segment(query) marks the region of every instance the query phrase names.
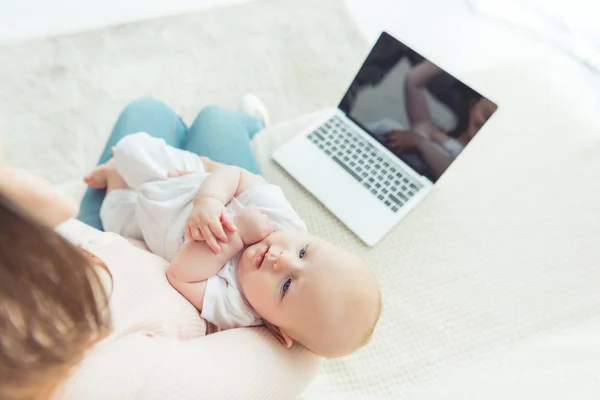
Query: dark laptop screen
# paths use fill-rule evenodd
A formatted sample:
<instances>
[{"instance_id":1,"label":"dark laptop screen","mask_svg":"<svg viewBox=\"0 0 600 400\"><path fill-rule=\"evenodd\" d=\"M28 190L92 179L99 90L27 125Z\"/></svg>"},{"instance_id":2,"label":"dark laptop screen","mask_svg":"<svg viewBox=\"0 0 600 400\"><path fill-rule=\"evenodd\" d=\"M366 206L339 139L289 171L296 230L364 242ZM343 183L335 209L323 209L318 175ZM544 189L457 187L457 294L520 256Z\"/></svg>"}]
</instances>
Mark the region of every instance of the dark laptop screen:
<instances>
[{"instance_id":1,"label":"dark laptop screen","mask_svg":"<svg viewBox=\"0 0 600 400\"><path fill-rule=\"evenodd\" d=\"M497 105L432 63L410 48L384 32L379 38L338 107L350 118L383 144L417 172L435 182L443 173L497 109Z\"/></svg>"}]
</instances>

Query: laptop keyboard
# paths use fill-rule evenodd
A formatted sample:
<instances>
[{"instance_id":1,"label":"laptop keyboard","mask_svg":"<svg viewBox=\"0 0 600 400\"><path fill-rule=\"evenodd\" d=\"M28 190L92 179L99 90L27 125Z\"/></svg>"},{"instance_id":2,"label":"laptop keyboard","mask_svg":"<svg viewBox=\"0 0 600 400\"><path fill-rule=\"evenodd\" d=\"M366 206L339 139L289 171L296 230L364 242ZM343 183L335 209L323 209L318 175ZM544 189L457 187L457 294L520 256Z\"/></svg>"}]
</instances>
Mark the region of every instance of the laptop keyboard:
<instances>
[{"instance_id":1,"label":"laptop keyboard","mask_svg":"<svg viewBox=\"0 0 600 400\"><path fill-rule=\"evenodd\" d=\"M365 140L350 126L338 117L334 116L305 137L343 168L367 190L392 211L396 212L422 189L423 185L397 168L393 162Z\"/></svg>"}]
</instances>

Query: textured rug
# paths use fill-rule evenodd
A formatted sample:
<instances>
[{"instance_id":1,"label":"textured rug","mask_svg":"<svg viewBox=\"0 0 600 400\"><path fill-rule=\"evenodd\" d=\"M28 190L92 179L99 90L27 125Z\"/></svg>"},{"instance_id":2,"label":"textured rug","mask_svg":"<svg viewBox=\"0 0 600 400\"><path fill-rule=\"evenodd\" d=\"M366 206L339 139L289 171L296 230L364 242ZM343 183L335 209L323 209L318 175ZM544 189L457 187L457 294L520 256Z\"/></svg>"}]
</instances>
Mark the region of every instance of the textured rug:
<instances>
[{"instance_id":1,"label":"textured rug","mask_svg":"<svg viewBox=\"0 0 600 400\"><path fill-rule=\"evenodd\" d=\"M141 96L151 96L161 99L178 111L188 123L204 105L215 104L236 108L241 95L248 90L257 93L268 105L274 123L337 103L368 50L366 41L351 19L342 0L263 0L190 14L112 27L100 30L27 42L22 44L0 48L0 128L9 161L38 172L75 198L82 195L81 177L95 164L118 113L130 101Z\"/></svg>"}]
</instances>

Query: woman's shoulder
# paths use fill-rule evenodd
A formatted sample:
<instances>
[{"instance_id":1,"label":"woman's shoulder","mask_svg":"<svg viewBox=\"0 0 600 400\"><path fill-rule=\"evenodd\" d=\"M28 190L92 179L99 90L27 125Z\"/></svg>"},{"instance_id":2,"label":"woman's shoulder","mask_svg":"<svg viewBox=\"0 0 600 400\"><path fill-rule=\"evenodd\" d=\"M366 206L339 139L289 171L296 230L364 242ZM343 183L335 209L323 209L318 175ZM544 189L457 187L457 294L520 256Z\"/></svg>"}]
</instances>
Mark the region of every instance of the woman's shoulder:
<instances>
[{"instance_id":1,"label":"woman's shoulder","mask_svg":"<svg viewBox=\"0 0 600 400\"><path fill-rule=\"evenodd\" d=\"M82 361L74 370L63 387L60 391L58 398L62 400L79 399L95 400L114 399L126 399L135 398L135 394L141 390L161 359L161 352L158 347L152 351L148 351L148 347L145 342L151 339L138 332L117 338L110 337L97 344L88 351Z\"/></svg>"},{"instance_id":2,"label":"woman's shoulder","mask_svg":"<svg viewBox=\"0 0 600 400\"><path fill-rule=\"evenodd\" d=\"M71 220L56 228L58 232L73 243L102 262L110 276L110 282L106 285L114 331L111 340L124 332L141 332L156 336L171 337L183 340L204 336L206 331L206 322L199 317L197 310L168 283L165 274L168 263L160 257L133 243L129 240L113 233L102 232L76 220Z\"/></svg>"},{"instance_id":3,"label":"woman's shoulder","mask_svg":"<svg viewBox=\"0 0 600 400\"><path fill-rule=\"evenodd\" d=\"M60 224L55 228L55 231L68 240L75 244L81 241L104 233L74 218L71 218Z\"/></svg>"},{"instance_id":4,"label":"woman's shoulder","mask_svg":"<svg viewBox=\"0 0 600 400\"><path fill-rule=\"evenodd\" d=\"M303 347L296 345L289 349L284 349L265 327L228 330L194 340L183 341L172 338L152 337L138 333L124 335L93 347L71 376L58 397L62 400L80 399L93 400L118 399L173 400L203 398L245 399L250 398L272 398L276 392L279 398L296 398L316 373L320 364L319 359ZM233 380L236 385L227 385Z\"/></svg>"}]
</instances>

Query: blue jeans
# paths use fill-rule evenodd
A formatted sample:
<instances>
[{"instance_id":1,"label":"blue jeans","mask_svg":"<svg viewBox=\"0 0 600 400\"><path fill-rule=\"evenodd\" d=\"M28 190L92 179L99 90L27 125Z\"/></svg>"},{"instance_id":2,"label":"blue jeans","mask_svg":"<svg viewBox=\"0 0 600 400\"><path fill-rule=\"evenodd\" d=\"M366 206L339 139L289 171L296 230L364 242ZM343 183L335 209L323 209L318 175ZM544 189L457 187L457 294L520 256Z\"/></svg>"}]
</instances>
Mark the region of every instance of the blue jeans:
<instances>
[{"instance_id":1,"label":"blue jeans","mask_svg":"<svg viewBox=\"0 0 600 400\"><path fill-rule=\"evenodd\" d=\"M229 110L216 106L205 107L197 116L189 129L179 116L170 108L162 102L149 98L141 98L130 103L121 113L113 129L98 163L103 164L111 158L111 148L124 136L142 131L154 137L163 138L168 145L195 153L200 156L205 156L215 161L241 167L257 174L261 173L260 168L251 148L251 138L264 127L262 121L243 113ZM103 230L99 213L106 191L88 188L81 202L78 219L95 228Z\"/></svg>"}]
</instances>

